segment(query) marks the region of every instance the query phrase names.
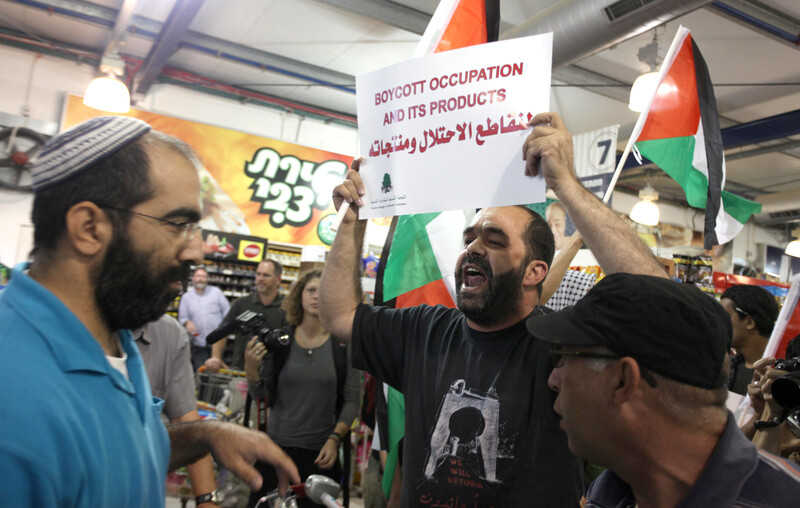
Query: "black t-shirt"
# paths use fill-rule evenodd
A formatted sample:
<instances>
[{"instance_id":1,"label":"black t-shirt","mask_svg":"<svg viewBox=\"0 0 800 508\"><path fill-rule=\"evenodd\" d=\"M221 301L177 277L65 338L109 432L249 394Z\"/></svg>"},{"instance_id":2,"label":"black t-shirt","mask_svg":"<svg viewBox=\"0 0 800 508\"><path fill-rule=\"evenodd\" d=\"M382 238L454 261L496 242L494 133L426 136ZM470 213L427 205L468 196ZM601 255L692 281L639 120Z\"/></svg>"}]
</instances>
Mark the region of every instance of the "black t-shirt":
<instances>
[{"instance_id":1,"label":"black t-shirt","mask_svg":"<svg viewBox=\"0 0 800 508\"><path fill-rule=\"evenodd\" d=\"M753 377L754 369L746 367L744 356L740 353L739 353L730 359L730 369L727 382L729 391L742 395L747 395L747 387L751 382Z\"/></svg>"},{"instance_id":2,"label":"black t-shirt","mask_svg":"<svg viewBox=\"0 0 800 508\"><path fill-rule=\"evenodd\" d=\"M502 331L487 333L470 330L461 311L440 306L421 306L404 309L390 309L360 305L354 318L352 359L354 367L366 370L403 393L405 397L405 434L403 448L403 506L456 506L505 507L528 506L564 508L578 505L582 492L582 462L568 451L566 435L560 429L553 405L556 394L545 383L550 372L549 345L533 338L526 330L524 320Z\"/></svg>"}]
</instances>

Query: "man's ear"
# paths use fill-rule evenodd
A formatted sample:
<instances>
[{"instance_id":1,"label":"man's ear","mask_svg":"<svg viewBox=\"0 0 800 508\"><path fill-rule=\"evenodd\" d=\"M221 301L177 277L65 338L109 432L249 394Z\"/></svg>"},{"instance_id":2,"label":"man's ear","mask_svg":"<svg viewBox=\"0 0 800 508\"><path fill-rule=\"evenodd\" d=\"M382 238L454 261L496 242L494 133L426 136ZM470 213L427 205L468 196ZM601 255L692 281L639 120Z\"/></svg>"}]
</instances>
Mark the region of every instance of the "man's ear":
<instances>
[{"instance_id":1,"label":"man's ear","mask_svg":"<svg viewBox=\"0 0 800 508\"><path fill-rule=\"evenodd\" d=\"M534 288L545 279L549 269L547 263L541 260L534 260L529 262L527 266L523 282L523 287L528 288Z\"/></svg>"},{"instance_id":2,"label":"man's ear","mask_svg":"<svg viewBox=\"0 0 800 508\"><path fill-rule=\"evenodd\" d=\"M745 326L748 331L757 331L756 328L756 324L752 316L748 315L746 316L745 317Z\"/></svg>"},{"instance_id":3,"label":"man's ear","mask_svg":"<svg viewBox=\"0 0 800 508\"><path fill-rule=\"evenodd\" d=\"M84 256L95 256L106 248L113 236L113 226L106 213L94 203L89 201L84 201L74 205L68 210L65 218L66 224L66 239L74 250Z\"/></svg>"},{"instance_id":4,"label":"man's ear","mask_svg":"<svg viewBox=\"0 0 800 508\"><path fill-rule=\"evenodd\" d=\"M636 360L630 357L622 357L615 368L615 375L612 399L614 404L619 406L633 399L639 389L642 382L641 371Z\"/></svg>"}]
</instances>

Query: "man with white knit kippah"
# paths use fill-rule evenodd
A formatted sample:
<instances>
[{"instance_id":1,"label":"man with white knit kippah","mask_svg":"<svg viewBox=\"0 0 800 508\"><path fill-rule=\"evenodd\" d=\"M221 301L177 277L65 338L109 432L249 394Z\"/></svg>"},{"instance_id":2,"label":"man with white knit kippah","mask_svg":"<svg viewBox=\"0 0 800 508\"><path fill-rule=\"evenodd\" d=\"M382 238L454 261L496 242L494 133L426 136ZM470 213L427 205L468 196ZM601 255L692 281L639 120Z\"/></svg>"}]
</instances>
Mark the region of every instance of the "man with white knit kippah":
<instances>
[{"instance_id":1,"label":"man with white knit kippah","mask_svg":"<svg viewBox=\"0 0 800 508\"><path fill-rule=\"evenodd\" d=\"M33 191L38 192L74 176L94 164L120 150L152 129L148 124L135 118L119 117L100 117L91 119L49 140L37 158L33 170Z\"/></svg>"},{"instance_id":2,"label":"man with white knit kippah","mask_svg":"<svg viewBox=\"0 0 800 508\"><path fill-rule=\"evenodd\" d=\"M211 452L219 462L259 489L262 478L250 464L257 459L276 464L283 487L299 479L293 462L264 434L219 422L190 422L164 427L160 415L162 401L152 396L143 363L130 330L160 317L177 294L192 264L202 259L202 241L198 226L201 210L197 159L186 143L155 131L143 121L122 116L91 119L49 140L32 167L34 240L33 263L18 267L0 298L0 356L15 359L0 371L0 489L0 505L9 506L63 507L104 506L164 506L166 471L194 462Z\"/></svg>"}]
</instances>

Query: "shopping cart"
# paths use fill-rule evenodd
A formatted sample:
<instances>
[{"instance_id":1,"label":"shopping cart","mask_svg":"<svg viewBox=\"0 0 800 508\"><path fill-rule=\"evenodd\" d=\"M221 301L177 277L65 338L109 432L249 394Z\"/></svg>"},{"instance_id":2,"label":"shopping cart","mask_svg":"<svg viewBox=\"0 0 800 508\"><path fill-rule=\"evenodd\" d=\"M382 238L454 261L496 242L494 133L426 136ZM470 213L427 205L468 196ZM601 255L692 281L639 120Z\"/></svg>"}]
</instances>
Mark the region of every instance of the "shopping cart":
<instances>
[{"instance_id":1,"label":"shopping cart","mask_svg":"<svg viewBox=\"0 0 800 508\"><path fill-rule=\"evenodd\" d=\"M205 366L201 366L196 375L196 383L198 410L203 418L210 418L242 424L249 427L249 422L244 422L244 416L247 399L247 382L244 371L222 369L218 372L211 372L206 370Z\"/></svg>"},{"instance_id":2,"label":"shopping cart","mask_svg":"<svg viewBox=\"0 0 800 508\"><path fill-rule=\"evenodd\" d=\"M248 386L244 371L222 369L218 372L210 372L202 365L196 374L195 379L198 411L203 419L214 419L248 426L246 406L248 401L247 392ZM249 499L250 489L247 484L225 468L219 467L217 471L217 487L218 495L223 498L222 506L226 508L231 507L244 507Z\"/></svg>"},{"instance_id":3,"label":"shopping cart","mask_svg":"<svg viewBox=\"0 0 800 508\"><path fill-rule=\"evenodd\" d=\"M194 498L193 490L189 481L185 467L180 469L167 473L166 486L166 495L169 497L175 497L179 499L182 508L186 508L188 501Z\"/></svg>"},{"instance_id":4,"label":"shopping cart","mask_svg":"<svg viewBox=\"0 0 800 508\"><path fill-rule=\"evenodd\" d=\"M222 370L217 373L207 372L204 366L196 373L195 384L197 395L197 405L201 418L228 421L240 424L244 424L244 409L246 404L247 384L244 371ZM220 468L217 472L217 486L225 500L221 505L226 508L244 506L249 496L249 487L227 470ZM178 498L183 508L187 506L188 501L194 498L193 491L185 467L168 473L166 485L167 496Z\"/></svg>"}]
</instances>

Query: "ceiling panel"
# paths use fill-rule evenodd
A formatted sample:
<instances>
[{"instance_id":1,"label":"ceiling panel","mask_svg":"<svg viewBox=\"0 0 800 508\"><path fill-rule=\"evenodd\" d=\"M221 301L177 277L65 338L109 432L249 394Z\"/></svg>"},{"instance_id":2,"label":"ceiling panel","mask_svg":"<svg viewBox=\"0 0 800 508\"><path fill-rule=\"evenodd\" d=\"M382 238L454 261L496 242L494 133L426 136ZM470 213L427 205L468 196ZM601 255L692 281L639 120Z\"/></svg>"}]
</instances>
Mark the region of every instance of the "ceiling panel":
<instances>
[{"instance_id":1,"label":"ceiling panel","mask_svg":"<svg viewBox=\"0 0 800 508\"><path fill-rule=\"evenodd\" d=\"M800 3L797 2L797 0L771 0L769 1L764 1L763 3L771 7L796 19L800 19Z\"/></svg>"},{"instance_id":2,"label":"ceiling panel","mask_svg":"<svg viewBox=\"0 0 800 508\"><path fill-rule=\"evenodd\" d=\"M64 16L51 14L44 10L32 9L23 5L4 2L0 2L0 25L16 29L30 34L38 38L57 41L73 45L100 50L104 47L110 30L106 27Z\"/></svg>"},{"instance_id":3,"label":"ceiling panel","mask_svg":"<svg viewBox=\"0 0 800 508\"><path fill-rule=\"evenodd\" d=\"M800 65L776 65L777 61L798 62L800 58L799 51L722 17L707 9L699 9L657 29L660 43L659 55L663 59L679 26L683 25L692 30L692 34L706 61L715 89L720 114L741 122L745 122L768 116L761 112L751 111L756 104L773 100L787 100L799 106L780 109L784 111L800 108L800 86L723 86L741 83L761 83L767 85L774 83L800 82ZM647 65L639 61L637 54L640 48L653 40L652 30L579 62L579 66L630 83L640 74L650 70Z\"/></svg>"},{"instance_id":4,"label":"ceiling panel","mask_svg":"<svg viewBox=\"0 0 800 508\"><path fill-rule=\"evenodd\" d=\"M172 9L175 4L175 0L139 0L136 7L134 14L138 16L142 16L162 23L167 19ZM107 0L99 1L93 0L93 3L102 4L119 9L123 3L123 0ZM219 0L205 0L204 5L220 4ZM238 0L234 0L231 4Z\"/></svg>"},{"instance_id":5,"label":"ceiling panel","mask_svg":"<svg viewBox=\"0 0 800 508\"><path fill-rule=\"evenodd\" d=\"M170 60L169 64L223 83L250 89L269 95L313 105L329 110L355 115L355 95L335 89L310 85L306 82L273 72L265 71L201 53L187 50L180 50ZM256 86L259 84L267 86Z\"/></svg>"},{"instance_id":6,"label":"ceiling panel","mask_svg":"<svg viewBox=\"0 0 800 508\"><path fill-rule=\"evenodd\" d=\"M361 72L359 68L367 58L341 59L341 55L356 46L368 52L377 52L371 46L393 45L400 44L412 48L406 53L397 54L396 48L384 56L390 60L408 58L418 38L404 31L390 27L375 20L351 14L347 11L309 0L261 2L257 0L239 0L236 4L245 4L229 14L203 7L191 29L261 50L286 56L290 54L291 58L315 65L327 67L350 74Z\"/></svg>"}]
</instances>

